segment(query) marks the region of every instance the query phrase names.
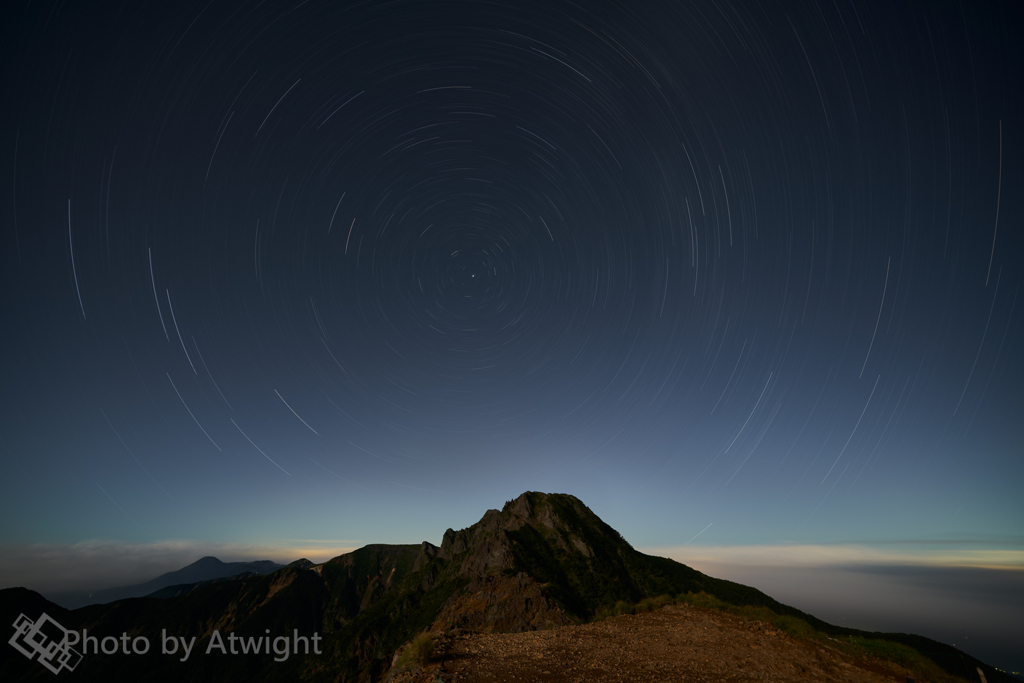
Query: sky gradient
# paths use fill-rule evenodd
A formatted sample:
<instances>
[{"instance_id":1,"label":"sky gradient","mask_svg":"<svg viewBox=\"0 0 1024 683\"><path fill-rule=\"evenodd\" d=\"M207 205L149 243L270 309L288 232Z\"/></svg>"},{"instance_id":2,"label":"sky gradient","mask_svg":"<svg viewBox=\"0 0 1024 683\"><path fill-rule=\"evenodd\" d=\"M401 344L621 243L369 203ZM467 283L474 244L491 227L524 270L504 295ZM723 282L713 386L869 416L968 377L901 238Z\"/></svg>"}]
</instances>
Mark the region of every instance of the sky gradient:
<instances>
[{"instance_id":1,"label":"sky gradient","mask_svg":"<svg viewBox=\"0 0 1024 683\"><path fill-rule=\"evenodd\" d=\"M368 542L434 542L526 490L573 493L636 546L735 575L798 607L800 597L773 593L748 567L859 567L910 581L948 595L995 570L1015 587L1024 568L1024 328L1022 322L1022 14L1015 3L584 3L311 2L301 3L12 4L4 8L1 199L0 534L4 586L69 583L74 563L146 578L213 553L225 560L325 558ZM1020 643L1000 646L992 665L1024 668ZM767 560L739 559L730 548L776 548ZM889 628L880 612L856 617L861 628ZM833 606L819 590L818 617L850 596L837 590ZM817 575L844 586L838 569Z\"/></svg>"}]
</instances>

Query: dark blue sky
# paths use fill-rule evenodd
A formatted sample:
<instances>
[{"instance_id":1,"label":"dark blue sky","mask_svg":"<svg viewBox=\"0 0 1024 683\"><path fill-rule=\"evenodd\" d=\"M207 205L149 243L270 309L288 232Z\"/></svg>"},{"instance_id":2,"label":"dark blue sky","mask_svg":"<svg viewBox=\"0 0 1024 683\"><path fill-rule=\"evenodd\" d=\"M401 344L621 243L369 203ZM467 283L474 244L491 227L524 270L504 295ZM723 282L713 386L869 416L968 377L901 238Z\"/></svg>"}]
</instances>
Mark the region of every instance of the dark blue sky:
<instances>
[{"instance_id":1,"label":"dark blue sky","mask_svg":"<svg viewBox=\"0 0 1024 683\"><path fill-rule=\"evenodd\" d=\"M864 3L815 3L301 3L39 3L4 8L0 191L3 360L0 384L1 540L11 551L102 543L147 548L241 544L278 559L376 542L435 540L528 489L574 493L639 547L836 546L900 549L899 562L1002 568L1024 567L1022 214L1021 9L1014 3Z\"/></svg>"}]
</instances>

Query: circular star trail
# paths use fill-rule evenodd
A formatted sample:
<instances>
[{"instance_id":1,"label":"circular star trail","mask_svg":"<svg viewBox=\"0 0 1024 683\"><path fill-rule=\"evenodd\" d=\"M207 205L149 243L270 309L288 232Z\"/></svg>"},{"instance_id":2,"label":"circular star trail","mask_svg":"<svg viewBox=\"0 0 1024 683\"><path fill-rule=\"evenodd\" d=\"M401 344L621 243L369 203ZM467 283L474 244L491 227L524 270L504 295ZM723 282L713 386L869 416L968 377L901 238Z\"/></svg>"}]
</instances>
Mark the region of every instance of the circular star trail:
<instances>
[{"instance_id":1,"label":"circular star trail","mask_svg":"<svg viewBox=\"0 0 1024 683\"><path fill-rule=\"evenodd\" d=\"M529 489L573 492L641 543L679 545L704 528L703 541L727 543L1020 535L1022 397L1020 12L1010 4L726 3L308 3L35 4L5 8L3 140L3 493L7 542L75 542L91 538L248 540L319 538L420 539Z\"/></svg>"}]
</instances>

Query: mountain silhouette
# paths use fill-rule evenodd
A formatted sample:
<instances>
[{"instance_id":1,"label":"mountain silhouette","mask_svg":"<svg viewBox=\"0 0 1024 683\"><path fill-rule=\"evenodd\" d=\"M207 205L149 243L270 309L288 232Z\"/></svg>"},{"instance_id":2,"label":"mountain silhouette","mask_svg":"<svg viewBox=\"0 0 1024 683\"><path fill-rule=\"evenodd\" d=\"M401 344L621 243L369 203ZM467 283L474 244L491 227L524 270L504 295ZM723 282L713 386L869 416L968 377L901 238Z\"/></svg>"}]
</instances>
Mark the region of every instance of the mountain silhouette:
<instances>
[{"instance_id":1,"label":"mountain silhouette","mask_svg":"<svg viewBox=\"0 0 1024 683\"><path fill-rule=\"evenodd\" d=\"M148 639L148 654L87 654L73 673L80 680L343 681L369 683L387 678L403 646L423 631L522 632L587 621L612 605L665 595L705 593L733 606L754 606L799 619L831 637L857 634L888 639L924 652L949 673L976 680L975 667L982 667L989 683L1010 682L1010 677L948 646L921 637L898 634L870 634L834 626L778 602L754 588L708 576L675 561L639 553L573 495L527 492L497 510L488 510L478 523L460 531L446 530L440 545L369 545L318 565L302 559L270 573L177 588L166 599L134 598L67 611L24 588L0 590L0 616L12 623L21 613L34 620L44 611L69 630L88 629L89 635ZM274 652L233 655L211 647L230 634L250 640L288 636L298 646L285 661L276 661ZM0 649L0 680L50 680L51 672L8 647ZM188 660L160 653L163 636L196 638ZM198 576L213 558L208 558L158 579ZM296 636L314 637L321 654L305 654Z\"/></svg>"},{"instance_id":2,"label":"mountain silhouette","mask_svg":"<svg viewBox=\"0 0 1024 683\"><path fill-rule=\"evenodd\" d=\"M268 574L285 566L268 560L226 563L213 556L206 556L178 570L168 572L144 583L106 589L89 593L78 592L74 593L53 594L50 599L68 609L74 609L87 605L108 603L127 598L146 596L168 587L183 584L191 584L249 573L260 575Z\"/></svg>"}]
</instances>

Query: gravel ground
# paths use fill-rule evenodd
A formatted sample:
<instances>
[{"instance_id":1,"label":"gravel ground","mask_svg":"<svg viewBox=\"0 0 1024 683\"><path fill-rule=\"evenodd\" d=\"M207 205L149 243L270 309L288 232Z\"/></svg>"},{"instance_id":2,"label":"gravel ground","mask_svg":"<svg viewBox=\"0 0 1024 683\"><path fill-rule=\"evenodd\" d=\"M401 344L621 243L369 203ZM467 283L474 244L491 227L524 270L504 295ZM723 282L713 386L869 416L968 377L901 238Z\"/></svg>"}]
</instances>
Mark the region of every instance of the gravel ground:
<instances>
[{"instance_id":1,"label":"gravel ground","mask_svg":"<svg viewBox=\"0 0 1024 683\"><path fill-rule=\"evenodd\" d=\"M853 660L835 650L792 639L769 625L699 608L671 605L651 613L618 616L596 623L544 631L501 634L445 634L437 639L434 660L423 668L394 676L391 683L506 683L591 683L596 681L663 682L694 681L833 681L845 683L904 683L908 672L893 665Z\"/></svg>"}]
</instances>

